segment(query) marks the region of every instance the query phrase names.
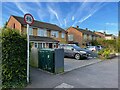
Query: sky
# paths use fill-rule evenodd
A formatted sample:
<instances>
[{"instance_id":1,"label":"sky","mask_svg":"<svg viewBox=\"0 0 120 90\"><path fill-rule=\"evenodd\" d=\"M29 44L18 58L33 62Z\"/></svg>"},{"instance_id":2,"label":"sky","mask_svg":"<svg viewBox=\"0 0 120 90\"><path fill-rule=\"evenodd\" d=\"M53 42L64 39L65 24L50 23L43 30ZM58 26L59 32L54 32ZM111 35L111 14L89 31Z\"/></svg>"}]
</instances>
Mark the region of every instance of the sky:
<instances>
[{"instance_id":1,"label":"sky","mask_svg":"<svg viewBox=\"0 0 120 90\"><path fill-rule=\"evenodd\" d=\"M86 0L82 1L84 2L2 2L2 10L2 22L0 22L0 26L2 26L4 25L7 20L8 22L9 17L12 15L24 17L24 14L28 13L32 14L35 20L38 20L44 22L55 24L65 29L71 26L75 26L74 27L78 26L83 29L87 28L92 31L97 31L104 32L116 35L118 34L118 3L116 2L86 2Z\"/></svg>"}]
</instances>

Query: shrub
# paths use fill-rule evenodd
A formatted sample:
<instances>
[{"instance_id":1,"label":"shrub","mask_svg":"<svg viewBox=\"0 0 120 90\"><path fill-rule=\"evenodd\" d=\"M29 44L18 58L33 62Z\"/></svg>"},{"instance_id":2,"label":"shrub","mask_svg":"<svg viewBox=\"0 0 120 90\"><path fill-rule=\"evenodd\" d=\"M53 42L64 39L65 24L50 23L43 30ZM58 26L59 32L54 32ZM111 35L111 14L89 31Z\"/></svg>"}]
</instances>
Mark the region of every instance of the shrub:
<instances>
[{"instance_id":1,"label":"shrub","mask_svg":"<svg viewBox=\"0 0 120 90\"><path fill-rule=\"evenodd\" d=\"M113 55L114 51L112 51L112 50L108 48L105 48L101 50L98 52L99 57L102 59L109 59L112 52Z\"/></svg>"},{"instance_id":2,"label":"shrub","mask_svg":"<svg viewBox=\"0 0 120 90\"><path fill-rule=\"evenodd\" d=\"M27 43L26 36L24 36L20 35L17 31L19 30L10 29L8 28L4 28L2 34L2 87L5 88L18 88L23 87L27 84L26 77L28 76L26 76L27 71L25 70L27 70L26 66L27 68Z\"/></svg>"}]
</instances>

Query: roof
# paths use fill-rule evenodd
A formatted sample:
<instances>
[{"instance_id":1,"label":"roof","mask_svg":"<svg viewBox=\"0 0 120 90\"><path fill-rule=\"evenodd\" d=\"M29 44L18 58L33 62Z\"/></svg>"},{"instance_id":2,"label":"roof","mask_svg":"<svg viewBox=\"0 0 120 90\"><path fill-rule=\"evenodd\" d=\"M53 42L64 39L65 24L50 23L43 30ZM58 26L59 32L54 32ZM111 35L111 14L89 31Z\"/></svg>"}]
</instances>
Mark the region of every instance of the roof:
<instances>
[{"instance_id":1,"label":"roof","mask_svg":"<svg viewBox=\"0 0 120 90\"><path fill-rule=\"evenodd\" d=\"M105 36L113 36L113 34L105 34Z\"/></svg>"},{"instance_id":2,"label":"roof","mask_svg":"<svg viewBox=\"0 0 120 90\"><path fill-rule=\"evenodd\" d=\"M100 32L96 32L94 33L99 33L104 35L105 33Z\"/></svg>"},{"instance_id":3,"label":"roof","mask_svg":"<svg viewBox=\"0 0 120 90\"><path fill-rule=\"evenodd\" d=\"M82 29L74 27L72 28L74 28L81 32L85 34L91 34L89 35L100 36L98 35L93 32L89 30Z\"/></svg>"},{"instance_id":4,"label":"roof","mask_svg":"<svg viewBox=\"0 0 120 90\"><path fill-rule=\"evenodd\" d=\"M35 22L31 25L34 27L43 28L47 28L47 29L59 31L66 32L65 30L58 26L54 24L47 23L35 20L33 21ZM12 15L15 19L23 25L26 25L25 21L24 23L24 18L22 17Z\"/></svg>"},{"instance_id":5,"label":"roof","mask_svg":"<svg viewBox=\"0 0 120 90\"><path fill-rule=\"evenodd\" d=\"M60 42L52 38L48 37L35 36L31 36L30 34L30 39L29 37L30 41L35 41L48 42Z\"/></svg>"}]
</instances>

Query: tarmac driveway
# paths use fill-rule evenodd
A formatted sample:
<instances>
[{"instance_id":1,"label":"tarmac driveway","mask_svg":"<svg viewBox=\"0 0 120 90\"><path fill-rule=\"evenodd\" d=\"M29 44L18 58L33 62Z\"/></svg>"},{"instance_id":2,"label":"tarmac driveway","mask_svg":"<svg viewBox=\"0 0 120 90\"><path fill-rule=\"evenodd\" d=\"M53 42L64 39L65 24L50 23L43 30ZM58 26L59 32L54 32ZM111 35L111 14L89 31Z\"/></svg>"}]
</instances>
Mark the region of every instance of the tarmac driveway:
<instances>
[{"instance_id":1,"label":"tarmac driveway","mask_svg":"<svg viewBox=\"0 0 120 90\"><path fill-rule=\"evenodd\" d=\"M92 58L83 60L78 60L70 58L64 58L64 71L67 72L78 68L90 65L96 63L100 62L101 60L96 58Z\"/></svg>"}]
</instances>

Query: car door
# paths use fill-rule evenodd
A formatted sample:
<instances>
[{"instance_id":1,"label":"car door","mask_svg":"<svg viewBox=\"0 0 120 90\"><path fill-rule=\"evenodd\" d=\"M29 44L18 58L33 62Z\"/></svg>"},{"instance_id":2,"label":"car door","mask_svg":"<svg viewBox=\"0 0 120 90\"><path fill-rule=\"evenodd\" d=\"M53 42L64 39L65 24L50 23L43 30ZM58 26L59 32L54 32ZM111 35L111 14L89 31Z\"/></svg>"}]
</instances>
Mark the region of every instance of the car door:
<instances>
[{"instance_id":1,"label":"car door","mask_svg":"<svg viewBox=\"0 0 120 90\"><path fill-rule=\"evenodd\" d=\"M66 52L68 57L74 57L74 50L71 50L74 48L71 46L67 46L66 48Z\"/></svg>"}]
</instances>

